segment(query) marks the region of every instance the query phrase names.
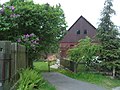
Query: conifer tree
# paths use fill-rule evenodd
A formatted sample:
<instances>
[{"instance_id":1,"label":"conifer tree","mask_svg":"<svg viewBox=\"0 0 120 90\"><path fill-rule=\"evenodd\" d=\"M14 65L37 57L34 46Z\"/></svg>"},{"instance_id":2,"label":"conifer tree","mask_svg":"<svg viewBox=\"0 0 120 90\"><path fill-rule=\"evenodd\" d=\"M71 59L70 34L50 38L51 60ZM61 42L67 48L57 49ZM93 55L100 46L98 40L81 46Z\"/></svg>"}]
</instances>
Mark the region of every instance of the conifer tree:
<instances>
[{"instance_id":1,"label":"conifer tree","mask_svg":"<svg viewBox=\"0 0 120 90\"><path fill-rule=\"evenodd\" d=\"M101 59L103 63L103 65L106 69L113 70L113 76L115 76L115 68L120 65L120 53L119 34L117 29L113 22L111 20L112 15L115 15L115 11L112 9L113 5L113 3L112 5L113 0L106 0L104 4L104 7L102 12L101 13L101 17L100 21L101 21L98 27L98 35L97 35L100 42L103 48L103 50L101 52Z\"/></svg>"}]
</instances>

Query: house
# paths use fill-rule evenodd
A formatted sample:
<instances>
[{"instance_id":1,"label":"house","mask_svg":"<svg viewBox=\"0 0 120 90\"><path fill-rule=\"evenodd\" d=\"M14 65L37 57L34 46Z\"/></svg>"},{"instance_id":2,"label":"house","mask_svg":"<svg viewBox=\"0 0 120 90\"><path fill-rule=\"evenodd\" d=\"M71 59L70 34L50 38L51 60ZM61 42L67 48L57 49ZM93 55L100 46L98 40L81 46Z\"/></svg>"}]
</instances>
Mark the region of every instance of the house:
<instances>
[{"instance_id":1,"label":"house","mask_svg":"<svg viewBox=\"0 0 120 90\"><path fill-rule=\"evenodd\" d=\"M67 50L71 48L75 45L77 44L80 39L83 39L87 36L91 38L91 39L95 39L96 34L97 32L96 33L96 28L88 21L82 16L80 16L76 22L69 28L66 34L60 42L60 56L61 58L65 58L67 55Z\"/></svg>"}]
</instances>

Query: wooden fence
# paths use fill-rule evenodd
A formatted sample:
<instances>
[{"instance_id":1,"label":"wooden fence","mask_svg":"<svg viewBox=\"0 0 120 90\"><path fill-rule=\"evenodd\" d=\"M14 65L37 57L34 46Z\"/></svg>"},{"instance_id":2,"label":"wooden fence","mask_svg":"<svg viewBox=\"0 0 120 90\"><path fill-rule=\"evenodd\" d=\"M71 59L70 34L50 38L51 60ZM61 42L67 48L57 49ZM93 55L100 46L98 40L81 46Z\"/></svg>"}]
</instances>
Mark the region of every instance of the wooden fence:
<instances>
[{"instance_id":1,"label":"wooden fence","mask_svg":"<svg viewBox=\"0 0 120 90\"><path fill-rule=\"evenodd\" d=\"M69 60L63 59L60 60L60 65L61 65L70 70L73 72L74 72L75 66L75 62Z\"/></svg>"},{"instance_id":2,"label":"wooden fence","mask_svg":"<svg viewBox=\"0 0 120 90\"><path fill-rule=\"evenodd\" d=\"M16 43L12 43L9 41L0 41L0 90L9 90L10 86L14 84L18 79L19 78L18 73L19 70L23 68L26 68L28 66L28 62L26 50L25 46L20 45Z\"/></svg>"},{"instance_id":3,"label":"wooden fence","mask_svg":"<svg viewBox=\"0 0 120 90\"><path fill-rule=\"evenodd\" d=\"M94 73L99 73L105 75L112 76L113 74L112 69L110 70L106 70L102 68L99 66L97 66L97 64L92 65L91 68L86 67L86 63L78 63L79 66L81 66L85 65L84 66L84 68L82 67L81 70L80 67L79 67L78 71L79 71L79 68L80 70L81 71L88 71ZM73 61L72 61L65 59L61 59L60 61L60 65L61 65L65 68L69 69L70 71L74 72L76 68L76 64L75 66L76 63ZM117 78L120 78L120 66L116 68L116 74L115 74ZM84 70L82 70L82 69L83 69Z\"/></svg>"}]
</instances>

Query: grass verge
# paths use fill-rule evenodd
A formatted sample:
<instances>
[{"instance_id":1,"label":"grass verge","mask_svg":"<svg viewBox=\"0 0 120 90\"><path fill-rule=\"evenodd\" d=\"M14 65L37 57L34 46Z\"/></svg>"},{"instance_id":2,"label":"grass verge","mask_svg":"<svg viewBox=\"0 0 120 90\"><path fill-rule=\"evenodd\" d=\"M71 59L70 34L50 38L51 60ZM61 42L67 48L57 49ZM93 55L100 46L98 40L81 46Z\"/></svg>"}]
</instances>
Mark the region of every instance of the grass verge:
<instances>
[{"instance_id":1,"label":"grass verge","mask_svg":"<svg viewBox=\"0 0 120 90\"><path fill-rule=\"evenodd\" d=\"M110 77L104 76L100 74L98 74L87 72L82 72L76 73L78 74L65 70L59 70L57 71L65 75L75 79L87 82L91 82L90 83L98 85L103 87L109 90L113 90L111 89L118 86L120 86L120 80L116 79L111 79Z\"/></svg>"},{"instance_id":2,"label":"grass verge","mask_svg":"<svg viewBox=\"0 0 120 90\"><path fill-rule=\"evenodd\" d=\"M67 70L61 69L55 70L57 69L53 69L50 71L55 71L63 74L72 78L83 81L93 83L91 84L96 84L103 87L108 89L109 90L110 90L115 87L120 86L120 80L116 79L111 79L110 77L104 76L100 74L97 74L88 72L84 72L84 70L82 71L81 69L81 72L76 73L78 74L69 71ZM37 70L44 71L42 70L47 71L48 70L48 66L46 65L49 65L45 62L34 62L35 67Z\"/></svg>"},{"instance_id":3,"label":"grass verge","mask_svg":"<svg viewBox=\"0 0 120 90\"><path fill-rule=\"evenodd\" d=\"M56 90L55 87L51 85L51 84L46 81L44 85L39 89L42 90Z\"/></svg>"}]
</instances>

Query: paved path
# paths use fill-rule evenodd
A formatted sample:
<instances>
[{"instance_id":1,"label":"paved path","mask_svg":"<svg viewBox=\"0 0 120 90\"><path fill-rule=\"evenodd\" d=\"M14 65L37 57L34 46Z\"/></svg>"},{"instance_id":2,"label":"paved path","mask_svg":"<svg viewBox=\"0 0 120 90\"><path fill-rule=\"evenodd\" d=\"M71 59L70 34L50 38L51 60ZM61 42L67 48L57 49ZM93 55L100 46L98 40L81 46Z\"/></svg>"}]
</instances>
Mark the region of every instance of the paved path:
<instances>
[{"instance_id":1,"label":"paved path","mask_svg":"<svg viewBox=\"0 0 120 90\"><path fill-rule=\"evenodd\" d=\"M88 83L76 80L68 77L62 74L53 72L46 72L48 73L44 73L42 74L45 79L55 86L57 90L107 90L103 88L95 85L93 84Z\"/></svg>"}]
</instances>

